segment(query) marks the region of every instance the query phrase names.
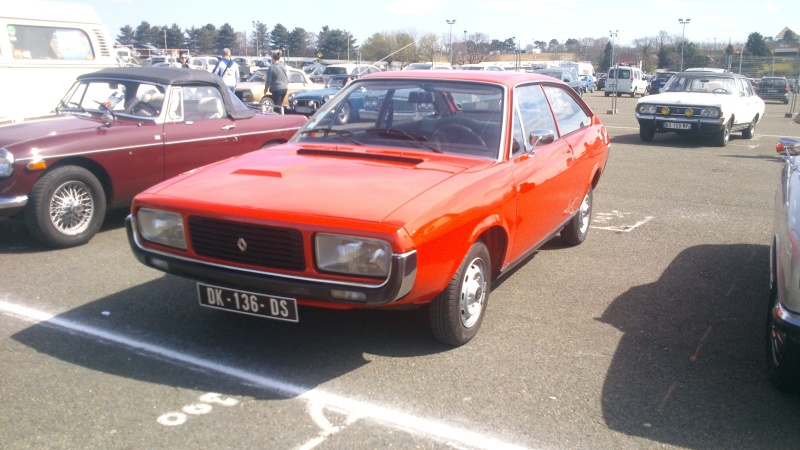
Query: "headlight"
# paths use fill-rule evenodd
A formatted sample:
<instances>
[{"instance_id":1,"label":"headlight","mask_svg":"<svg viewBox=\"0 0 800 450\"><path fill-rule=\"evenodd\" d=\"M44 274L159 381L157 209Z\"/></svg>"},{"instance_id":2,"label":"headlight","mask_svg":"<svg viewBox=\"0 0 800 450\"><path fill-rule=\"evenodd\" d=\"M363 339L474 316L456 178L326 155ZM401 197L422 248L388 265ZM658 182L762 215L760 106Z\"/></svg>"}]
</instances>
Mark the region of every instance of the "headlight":
<instances>
[{"instance_id":1,"label":"headlight","mask_svg":"<svg viewBox=\"0 0 800 450\"><path fill-rule=\"evenodd\" d=\"M315 253L317 267L323 271L353 275L384 278L388 276L391 263L391 247L388 242L376 239L318 233L315 237Z\"/></svg>"},{"instance_id":2,"label":"headlight","mask_svg":"<svg viewBox=\"0 0 800 450\"><path fill-rule=\"evenodd\" d=\"M186 249L186 244L183 221L179 214L152 209L142 208L137 213L137 219L139 226L139 230L143 238L151 242L181 249Z\"/></svg>"},{"instance_id":3,"label":"headlight","mask_svg":"<svg viewBox=\"0 0 800 450\"><path fill-rule=\"evenodd\" d=\"M242 101L253 101L253 96L252 91L247 90L243 90L245 91L242 91Z\"/></svg>"},{"instance_id":4,"label":"headlight","mask_svg":"<svg viewBox=\"0 0 800 450\"><path fill-rule=\"evenodd\" d=\"M333 96L329 94L327 94L322 97L322 103L324 103L328 101Z\"/></svg>"},{"instance_id":5,"label":"headlight","mask_svg":"<svg viewBox=\"0 0 800 450\"><path fill-rule=\"evenodd\" d=\"M720 117L720 110L716 108L703 108L701 111L701 116L704 117L716 118Z\"/></svg>"},{"instance_id":6,"label":"headlight","mask_svg":"<svg viewBox=\"0 0 800 450\"><path fill-rule=\"evenodd\" d=\"M13 166L15 160L13 154L9 151L3 148L0 148L0 178L6 178L10 176L13 172L14 167Z\"/></svg>"},{"instance_id":7,"label":"headlight","mask_svg":"<svg viewBox=\"0 0 800 450\"><path fill-rule=\"evenodd\" d=\"M642 114L655 114L657 109L656 105L643 104L639 106L639 112Z\"/></svg>"}]
</instances>

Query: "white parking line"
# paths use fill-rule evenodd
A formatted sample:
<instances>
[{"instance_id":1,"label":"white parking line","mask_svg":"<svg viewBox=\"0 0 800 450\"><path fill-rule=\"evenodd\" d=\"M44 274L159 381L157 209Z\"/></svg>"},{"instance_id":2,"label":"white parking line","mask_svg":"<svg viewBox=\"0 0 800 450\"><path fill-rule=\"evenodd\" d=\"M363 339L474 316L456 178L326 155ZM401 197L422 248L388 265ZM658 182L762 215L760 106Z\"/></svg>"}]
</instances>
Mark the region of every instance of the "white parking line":
<instances>
[{"instance_id":1,"label":"white parking line","mask_svg":"<svg viewBox=\"0 0 800 450\"><path fill-rule=\"evenodd\" d=\"M0 300L0 312L34 323L40 323L100 339L139 351L143 351L159 357L225 375L279 394L300 399L308 403L316 423L322 426L319 415L322 408L345 413L348 425L361 418L368 418L389 426L401 429L407 432L442 442L451 443L468 448L501 449L519 449L526 448L465 429L456 427L444 423L415 416L391 408L352 399L315 388L311 388L231 367L165 347L141 341L83 324L24 306ZM303 448L309 449L321 443L328 437L340 431L342 427L327 426L319 436L304 444Z\"/></svg>"}]
</instances>

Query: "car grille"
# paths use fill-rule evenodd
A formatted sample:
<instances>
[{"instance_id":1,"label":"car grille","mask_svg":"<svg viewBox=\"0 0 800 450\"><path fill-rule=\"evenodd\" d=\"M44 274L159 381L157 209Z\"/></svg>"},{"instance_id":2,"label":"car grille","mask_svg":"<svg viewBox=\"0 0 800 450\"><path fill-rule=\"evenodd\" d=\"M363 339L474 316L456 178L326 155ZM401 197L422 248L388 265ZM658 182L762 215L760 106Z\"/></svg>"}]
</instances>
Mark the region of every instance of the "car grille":
<instances>
[{"instance_id":1,"label":"car grille","mask_svg":"<svg viewBox=\"0 0 800 450\"><path fill-rule=\"evenodd\" d=\"M199 255L232 262L271 268L299 271L305 270L305 264L302 234L296 230L225 221L192 216L189 219L189 232L194 250Z\"/></svg>"},{"instance_id":2,"label":"car grille","mask_svg":"<svg viewBox=\"0 0 800 450\"><path fill-rule=\"evenodd\" d=\"M702 108L698 107L691 107L661 106L657 106L657 115L663 115L689 117L700 117L701 112ZM665 108L669 110L669 114L664 114L664 110Z\"/></svg>"}]
</instances>

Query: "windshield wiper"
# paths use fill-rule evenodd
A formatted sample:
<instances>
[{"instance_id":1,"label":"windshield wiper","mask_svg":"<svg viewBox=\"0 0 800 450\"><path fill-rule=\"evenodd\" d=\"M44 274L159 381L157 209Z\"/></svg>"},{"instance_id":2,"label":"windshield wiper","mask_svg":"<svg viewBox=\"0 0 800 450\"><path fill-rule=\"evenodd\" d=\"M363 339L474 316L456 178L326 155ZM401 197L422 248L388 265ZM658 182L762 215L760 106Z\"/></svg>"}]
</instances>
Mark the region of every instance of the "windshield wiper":
<instances>
[{"instance_id":1,"label":"windshield wiper","mask_svg":"<svg viewBox=\"0 0 800 450\"><path fill-rule=\"evenodd\" d=\"M313 138L322 137L337 137L360 146L363 146L364 144L356 139L351 131L345 130L323 129L325 130L315 129L305 130L301 132L301 136L309 136Z\"/></svg>"},{"instance_id":2,"label":"windshield wiper","mask_svg":"<svg viewBox=\"0 0 800 450\"><path fill-rule=\"evenodd\" d=\"M388 138L408 140L416 142L422 145L426 148L437 153L442 153L442 151L427 144L427 138L426 136L409 132L403 130L386 128L365 129L366 134L373 134Z\"/></svg>"}]
</instances>

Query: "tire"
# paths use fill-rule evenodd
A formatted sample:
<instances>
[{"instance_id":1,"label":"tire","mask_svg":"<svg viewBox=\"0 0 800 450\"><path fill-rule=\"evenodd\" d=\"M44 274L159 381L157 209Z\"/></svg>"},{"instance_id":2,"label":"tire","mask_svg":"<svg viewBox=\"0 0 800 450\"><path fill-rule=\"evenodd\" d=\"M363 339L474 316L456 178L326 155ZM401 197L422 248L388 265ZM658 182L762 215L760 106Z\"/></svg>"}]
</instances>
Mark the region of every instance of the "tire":
<instances>
[{"instance_id":1,"label":"tire","mask_svg":"<svg viewBox=\"0 0 800 450\"><path fill-rule=\"evenodd\" d=\"M262 112L270 112L274 111L274 104L273 100L269 97L265 95L259 102L260 103Z\"/></svg>"},{"instance_id":2,"label":"tire","mask_svg":"<svg viewBox=\"0 0 800 450\"><path fill-rule=\"evenodd\" d=\"M351 109L349 103L345 102L337 114L337 123L341 125L345 125L350 121Z\"/></svg>"},{"instance_id":3,"label":"tire","mask_svg":"<svg viewBox=\"0 0 800 450\"><path fill-rule=\"evenodd\" d=\"M730 139L731 129L731 121L727 122L721 130L714 134L714 144L719 147L725 147Z\"/></svg>"},{"instance_id":4,"label":"tire","mask_svg":"<svg viewBox=\"0 0 800 450\"><path fill-rule=\"evenodd\" d=\"M25 210L25 220L27 227L34 238L51 247L64 248L85 244L97 233L102 224L106 210L106 201L104 189L98 180L90 171L78 166L62 166L45 173L35 184L31 192L30 200Z\"/></svg>"},{"instance_id":5,"label":"tire","mask_svg":"<svg viewBox=\"0 0 800 450\"><path fill-rule=\"evenodd\" d=\"M609 97L610 95L611 94L607 91L604 92L605 96L605 97Z\"/></svg>"},{"instance_id":6,"label":"tire","mask_svg":"<svg viewBox=\"0 0 800 450\"><path fill-rule=\"evenodd\" d=\"M445 289L429 306L429 315L431 328L436 338L442 342L452 346L459 346L467 343L478 333L484 317L488 301L491 282L491 264L489 251L483 242L477 241L470 249L453 277Z\"/></svg>"},{"instance_id":7,"label":"tire","mask_svg":"<svg viewBox=\"0 0 800 450\"><path fill-rule=\"evenodd\" d=\"M579 209L573 217L561 231L561 238L568 246L575 246L584 242L588 233L591 219L593 196L592 189L589 189L584 198Z\"/></svg>"},{"instance_id":8,"label":"tire","mask_svg":"<svg viewBox=\"0 0 800 450\"><path fill-rule=\"evenodd\" d=\"M754 117L749 125L746 129L742 131L742 136L746 139L750 139L754 136L757 118L755 117Z\"/></svg>"},{"instance_id":9,"label":"tire","mask_svg":"<svg viewBox=\"0 0 800 450\"><path fill-rule=\"evenodd\" d=\"M644 142L652 142L654 138L655 134L655 129L651 127L640 126L640 140Z\"/></svg>"},{"instance_id":10,"label":"tire","mask_svg":"<svg viewBox=\"0 0 800 450\"><path fill-rule=\"evenodd\" d=\"M767 372L769 381L778 389L786 391L796 391L800 384L800 349L795 341L789 339L787 334L780 330L776 325L773 314L773 309L777 302L777 283L773 280L773 285L770 291L770 298L766 324L766 336Z\"/></svg>"}]
</instances>

